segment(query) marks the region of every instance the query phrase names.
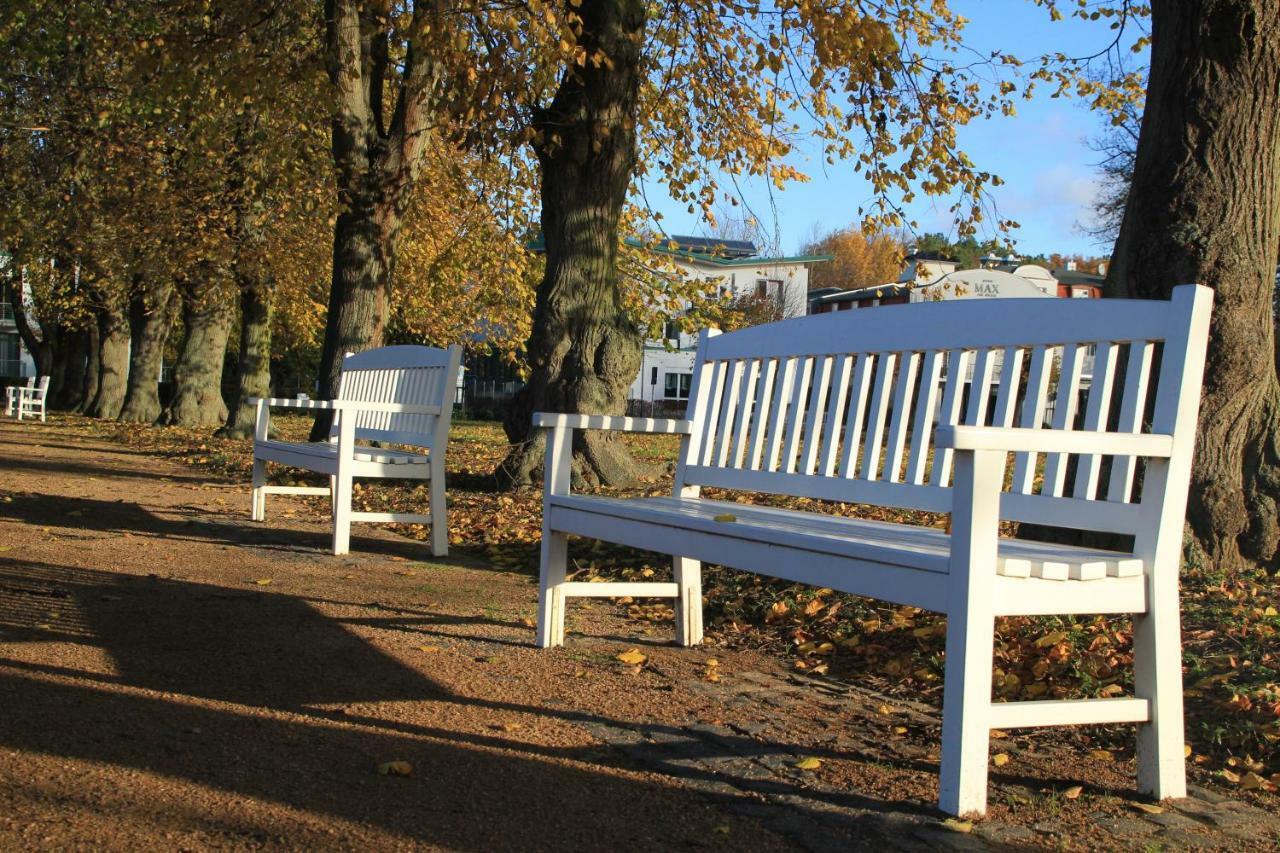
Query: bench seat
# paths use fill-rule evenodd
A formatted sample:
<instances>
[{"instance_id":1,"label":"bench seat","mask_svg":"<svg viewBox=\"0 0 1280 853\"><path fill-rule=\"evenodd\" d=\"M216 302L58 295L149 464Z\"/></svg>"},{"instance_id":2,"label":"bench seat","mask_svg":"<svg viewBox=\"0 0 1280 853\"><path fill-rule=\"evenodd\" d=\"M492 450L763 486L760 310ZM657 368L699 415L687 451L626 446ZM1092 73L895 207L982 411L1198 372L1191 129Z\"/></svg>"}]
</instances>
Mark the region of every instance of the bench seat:
<instances>
[{"instance_id":1,"label":"bench seat","mask_svg":"<svg viewBox=\"0 0 1280 853\"><path fill-rule=\"evenodd\" d=\"M277 463L295 465L302 460L307 464L298 466L325 473L337 473L338 451L336 442L291 442L275 440L267 440L255 444L255 455L259 458ZM359 446L354 448L355 476L381 473L382 466L427 466L430 462L429 454L390 449ZM376 468L376 472L368 472L370 467ZM415 476L406 471L405 476Z\"/></svg>"},{"instance_id":2,"label":"bench seat","mask_svg":"<svg viewBox=\"0 0 1280 853\"><path fill-rule=\"evenodd\" d=\"M947 613L945 583L935 576L948 573L952 537L940 529L700 498L657 497L620 499L590 495L549 495L546 508L552 528L571 534L602 538L634 547L660 551L672 532L679 531L679 555L797 581L815 583L814 573L829 564L822 586ZM1129 613L1146 611L1142 561L1132 555L1089 548L1001 538L998 542L996 615L1057 613L1067 597L1084 612ZM1041 603L1050 592L1049 607ZM731 514L735 520L715 520Z\"/></svg>"}]
</instances>

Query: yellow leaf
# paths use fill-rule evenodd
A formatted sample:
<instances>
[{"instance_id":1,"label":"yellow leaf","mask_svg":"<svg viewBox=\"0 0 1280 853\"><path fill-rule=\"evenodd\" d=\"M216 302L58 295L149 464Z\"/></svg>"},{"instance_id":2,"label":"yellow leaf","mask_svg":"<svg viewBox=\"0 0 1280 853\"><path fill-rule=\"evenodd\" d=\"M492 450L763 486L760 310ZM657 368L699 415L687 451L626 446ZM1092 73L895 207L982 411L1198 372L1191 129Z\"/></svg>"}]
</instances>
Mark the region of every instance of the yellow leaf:
<instances>
[{"instance_id":1,"label":"yellow leaf","mask_svg":"<svg viewBox=\"0 0 1280 853\"><path fill-rule=\"evenodd\" d=\"M637 649L632 648L616 655L616 659L625 664L638 666L644 664L647 660L647 656L642 653Z\"/></svg>"},{"instance_id":2,"label":"yellow leaf","mask_svg":"<svg viewBox=\"0 0 1280 853\"><path fill-rule=\"evenodd\" d=\"M1078 785L1067 788L1062 794L1064 798L1073 800L1078 798L1082 794L1083 787Z\"/></svg>"},{"instance_id":3,"label":"yellow leaf","mask_svg":"<svg viewBox=\"0 0 1280 853\"><path fill-rule=\"evenodd\" d=\"M810 756L798 760L793 766L798 769L811 771L820 768L822 764L821 760L815 757Z\"/></svg>"},{"instance_id":4,"label":"yellow leaf","mask_svg":"<svg viewBox=\"0 0 1280 853\"><path fill-rule=\"evenodd\" d=\"M1233 783L1238 784L1241 780L1239 775L1231 771L1225 769L1220 771L1220 776L1227 781Z\"/></svg>"},{"instance_id":5,"label":"yellow leaf","mask_svg":"<svg viewBox=\"0 0 1280 853\"><path fill-rule=\"evenodd\" d=\"M253 581L254 585L264 586L268 585L272 583L272 579L268 578L263 578Z\"/></svg>"},{"instance_id":6,"label":"yellow leaf","mask_svg":"<svg viewBox=\"0 0 1280 853\"><path fill-rule=\"evenodd\" d=\"M1140 802L1134 802L1129 804L1136 810L1149 814L1161 814L1165 811L1161 806Z\"/></svg>"},{"instance_id":7,"label":"yellow leaf","mask_svg":"<svg viewBox=\"0 0 1280 853\"><path fill-rule=\"evenodd\" d=\"M967 834L971 832L974 824L970 821L953 818L948 818L941 823L943 827L951 831Z\"/></svg>"},{"instance_id":8,"label":"yellow leaf","mask_svg":"<svg viewBox=\"0 0 1280 853\"><path fill-rule=\"evenodd\" d=\"M737 517L729 513L724 513L715 516L713 521L720 522L735 522Z\"/></svg>"},{"instance_id":9,"label":"yellow leaf","mask_svg":"<svg viewBox=\"0 0 1280 853\"><path fill-rule=\"evenodd\" d=\"M419 651L430 653L440 652L441 648L437 646L427 645L417 647Z\"/></svg>"},{"instance_id":10,"label":"yellow leaf","mask_svg":"<svg viewBox=\"0 0 1280 853\"><path fill-rule=\"evenodd\" d=\"M1107 750L1100 749L1090 750L1089 756L1096 760L1108 762L1114 761L1115 757L1113 753Z\"/></svg>"},{"instance_id":11,"label":"yellow leaf","mask_svg":"<svg viewBox=\"0 0 1280 853\"><path fill-rule=\"evenodd\" d=\"M1265 787L1269 784L1257 773L1251 771L1244 774L1240 779L1240 789L1248 791Z\"/></svg>"},{"instance_id":12,"label":"yellow leaf","mask_svg":"<svg viewBox=\"0 0 1280 853\"><path fill-rule=\"evenodd\" d=\"M999 767L1008 763L1010 759L1007 753L998 753L993 756L992 760L995 766Z\"/></svg>"},{"instance_id":13,"label":"yellow leaf","mask_svg":"<svg viewBox=\"0 0 1280 853\"><path fill-rule=\"evenodd\" d=\"M536 623L534 619L526 617L521 620L522 625L525 627L532 628L536 627Z\"/></svg>"},{"instance_id":14,"label":"yellow leaf","mask_svg":"<svg viewBox=\"0 0 1280 853\"><path fill-rule=\"evenodd\" d=\"M412 775L413 767L409 762L400 760L381 763L377 768L378 775L405 777Z\"/></svg>"}]
</instances>

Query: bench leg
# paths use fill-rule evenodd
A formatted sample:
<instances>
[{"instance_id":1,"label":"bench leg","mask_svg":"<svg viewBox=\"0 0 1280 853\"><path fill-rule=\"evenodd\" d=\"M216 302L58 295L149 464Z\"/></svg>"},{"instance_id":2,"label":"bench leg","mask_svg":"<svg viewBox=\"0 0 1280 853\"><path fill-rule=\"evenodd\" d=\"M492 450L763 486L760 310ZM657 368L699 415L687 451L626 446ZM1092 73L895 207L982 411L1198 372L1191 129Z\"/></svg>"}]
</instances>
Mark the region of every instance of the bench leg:
<instances>
[{"instance_id":1,"label":"bench leg","mask_svg":"<svg viewBox=\"0 0 1280 853\"><path fill-rule=\"evenodd\" d=\"M537 644L541 649L564 645L565 600L562 585L565 581L567 562L567 534L544 530L542 539Z\"/></svg>"},{"instance_id":2,"label":"bench leg","mask_svg":"<svg viewBox=\"0 0 1280 853\"><path fill-rule=\"evenodd\" d=\"M952 606L947 615L939 808L952 815L983 814L986 810L994 625L992 601L998 542L999 496L1003 478L1004 454L993 451L956 453L951 555L948 570L948 599Z\"/></svg>"},{"instance_id":3,"label":"bench leg","mask_svg":"<svg viewBox=\"0 0 1280 853\"><path fill-rule=\"evenodd\" d=\"M939 807L945 812L956 815L985 812L986 802L990 730L988 712L991 702L992 649L994 620L988 607L986 614L952 612L948 617L945 663Z\"/></svg>"},{"instance_id":4,"label":"bench leg","mask_svg":"<svg viewBox=\"0 0 1280 853\"><path fill-rule=\"evenodd\" d=\"M252 480L251 521L265 521L265 506L266 496L264 489L266 482L266 460L255 459L253 463Z\"/></svg>"},{"instance_id":5,"label":"bench leg","mask_svg":"<svg viewBox=\"0 0 1280 853\"><path fill-rule=\"evenodd\" d=\"M334 478L333 493L333 545L332 554L341 555L349 553L349 546L351 519L352 491L353 480L351 474L341 472Z\"/></svg>"},{"instance_id":6,"label":"bench leg","mask_svg":"<svg viewBox=\"0 0 1280 853\"><path fill-rule=\"evenodd\" d=\"M1149 700L1150 722L1139 725L1137 743L1138 783L1139 790L1158 799L1186 797L1181 647L1176 571L1153 577L1150 612L1134 618L1134 636L1135 696Z\"/></svg>"},{"instance_id":7,"label":"bench leg","mask_svg":"<svg viewBox=\"0 0 1280 853\"><path fill-rule=\"evenodd\" d=\"M703 637L701 580L701 561L683 557L674 557L673 562L674 578L679 590L676 611L676 630L678 643L686 647L701 644Z\"/></svg>"},{"instance_id":8,"label":"bench leg","mask_svg":"<svg viewBox=\"0 0 1280 853\"><path fill-rule=\"evenodd\" d=\"M433 556L438 557L448 556L448 529L444 472L440 472L439 476L432 476L429 482L430 517L431 531L431 548Z\"/></svg>"}]
</instances>

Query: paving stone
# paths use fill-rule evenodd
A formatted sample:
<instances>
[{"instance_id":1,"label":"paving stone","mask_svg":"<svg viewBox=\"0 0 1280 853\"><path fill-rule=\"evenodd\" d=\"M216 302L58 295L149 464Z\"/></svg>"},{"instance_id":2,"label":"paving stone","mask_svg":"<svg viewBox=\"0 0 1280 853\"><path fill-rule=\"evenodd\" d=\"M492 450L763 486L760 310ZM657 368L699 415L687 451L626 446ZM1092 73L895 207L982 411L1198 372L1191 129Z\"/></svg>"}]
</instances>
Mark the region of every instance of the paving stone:
<instances>
[{"instance_id":1,"label":"paving stone","mask_svg":"<svg viewBox=\"0 0 1280 853\"><path fill-rule=\"evenodd\" d=\"M1164 813L1146 816L1145 820L1167 828L1189 830L1202 829L1205 825L1189 817L1173 812L1164 812Z\"/></svg>"},{"instance_id":2,"label":"paving stone","mask_svg":"<svg viewBox=\"0 0 1280 853\"><path fill-rule=\"evenodd\" d=\"M1018 845L1033 843L1037 840L1036 833L1024 826L1007 824L989 821L975 825L973 832L980 837L999 844Z\"/></svg>"},{"instance_id":3,"label":"paving stone","mask_svg":"<svg viewBox=\"0 0 1280 853\"><path fill-rule=\"evenodd\" d=\"M1229 798L1203 787L1195 785L1188 785L1187 788L1188 793L1199 799L1215 805L1227 802Z\"/></svg>"},{"instance_id":4,"label":"paving stone","mask_svg":"<svg viewBox=\"0 0 1280 853\"><path fill-rule=\"evenodd\" d=\"M1106 831L1122 836L1144 836L1153 834L1158 830L1157 826L1140 819L1115 816L1104 813L1096 813L1090 817L1094 823Z\"/></svg>"}]
</instances>

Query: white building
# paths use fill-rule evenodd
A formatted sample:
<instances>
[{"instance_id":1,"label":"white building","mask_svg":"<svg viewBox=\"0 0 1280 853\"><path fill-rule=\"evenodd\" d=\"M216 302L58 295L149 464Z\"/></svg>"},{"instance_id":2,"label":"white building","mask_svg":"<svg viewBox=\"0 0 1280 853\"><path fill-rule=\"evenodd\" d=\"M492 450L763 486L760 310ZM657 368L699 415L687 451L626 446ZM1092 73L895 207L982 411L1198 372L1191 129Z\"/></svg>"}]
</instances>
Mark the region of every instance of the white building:
<instances>
[{"instance_id":1,"label":"white building","mask_svg":"<svg viewBox=\"0 0 1280 853\"><path fill-rule=\"evenodd\" d=\"M830 256L759 257L752 242L681 236L672 236L673 248L663 247L656 250L668 256L685 278L716 282L721 295L733 298L757 295L776 302L781 318L803 316L807 309L809 266L830 260ZM642 409L681 410L688 398L696 347L696 336L680 331L676 323L668 322L663 339L646 340L641 369L629 391L629 399L639 403Z\"/></svg>"}]
</instances>

